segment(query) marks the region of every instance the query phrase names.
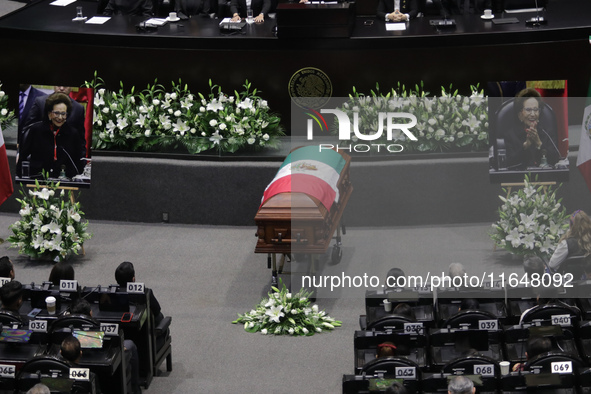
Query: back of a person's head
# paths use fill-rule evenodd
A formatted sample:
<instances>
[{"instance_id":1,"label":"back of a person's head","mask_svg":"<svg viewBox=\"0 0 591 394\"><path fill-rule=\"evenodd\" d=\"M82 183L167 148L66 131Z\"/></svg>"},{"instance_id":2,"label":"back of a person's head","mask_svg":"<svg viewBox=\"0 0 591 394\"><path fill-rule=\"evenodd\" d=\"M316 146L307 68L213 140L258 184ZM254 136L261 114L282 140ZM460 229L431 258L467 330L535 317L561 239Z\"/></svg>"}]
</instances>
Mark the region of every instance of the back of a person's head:
<instances>
[{"instance_id":1,"label":"back of a person's head","mask_svg":"<svg viewBox=\"0 0 591 394\"><path fill-rule=\"evenodd\" d=\"M73 303L69 311L73 314L91 315L91 305L86 299L80 298L73 302Z\"/></svg>"},{"instance_id":2,"label":"back of a person's head","mask_svg":"<svg viewBox=\"0 0 591 394\"><path fill-rule=\"evenodd\" d=\"M389 342L384 342L378 345L377 350L377 357L379 358L388 357L392 357L396 355L397 351L396 352L397 347L393 343L388 341Z\"/></svg>"},{"instance_id":3,"label":"back of a person's head","mask_svg":"<svg viewBox=\"0 0 591 394\"><path fill-rule=\"evenodd\" d=\"M405 303L399 303L394 307L392 312L393 314L403 316L408 318L412 320L416 320L415 314L412 308L409 304Z\"/></svg>"},{"instance_id":4,"label":"back of a person's head","mask_svg":"<svg viewBox=\"0 0 591 394\"><path fill-rule=\"evenodd\" d=\"M55 264L50 273L49 280L51 282L56 286L59 286L61 280L75 280L75 274L74 269L72 265L66 262L59 262Z\"/></svg>"},{"instance_id":5,"label":"back of a person's head","mask_svg":"<svg viewBox=\"0 0 591 394\"><path fill-rule=\"evenodd\" d=\"M570 227L568 231L564 236L572 237L576 239L579 245L585 254L591 253L591 219L585 212L581 210L577 210L571 215L570 220Z\"/></svg>"},{"instance_id":6,"label":"back of a person's head","mask_svg":"<svg viewBox=\"0 0 591 394\"><path fill-rule=\"evenodd\" d=\"M387 272L386 279L385 283L387 287L396 287L397 285L397 278L400 277L404 277L405 275L404 271L400 268L394 267L396 268L392 268Z\"/></svg>"},{"instance_id":7,"label":"back of a person's head","mask_svg":"<svg viewBox=\"0 0 591 394\"><path fill-rule=\"evenodd\" d=\"M391 385L386 388L385 393L401 394L405 394L408 392L407 391L403 384L397 381L395 381L391 383Z\"/></svg>"},{"instance_id":8,"label":"back of a person's head","mask_svg":"<svg viewBox=\"0 0 591 394\"><path fill-rule=\"evenodd\" d=\"M527 358L531 359L541 354L549 352L552 350L552 344L551 340L547 337L534 336L529 338L526 345L527 353Z\"/></svg>"},{"instance_id":9,"label":"back of a person's head","mask_svg":"<svg viewBox=\"0 0 591 394\"><path fill-rule=\"evenodd\" d=\"M7 256L2 256L4 257L0 257L0 277L5 278L12 278L12 274L14 273L14 268L12 263L9 257Z\"/></svg>"},{"instance_id":10,"label":"back of a person's head","mask_svg":"<svg viewBox=\"0 0 591 394\"><path fill-rule=\"evenodd\" d=\"M475 357L482 356L482 355L479 351L474 348L470 348L462 352L461 356L464 357Z\"/></svg>"},{"instance_id":11,"label":"back of a person's head","mask_svg":"<svg viewBox=\"0 0 591 394\"><path fill-rule=\"evenodd\" d=\"M526 256L524 259L523 266L525 272L530 278L532 274L536 273L540 275L543 275L545 271L545 265L542 259L538 256Z\"/></svg>"},{"instance_id":12,"label":"back of a person's head","mask_svg":"<svg viewBox=\"0 0 591 394\"><path fill-rule=\"evenodd\" d=\"M62 357L68 361L74 363L78 360L81 354L81 345L78 339L71 335L64 338L61 344L60 349Z\"/></svg>"},{"instance_id":13,"label":"back of a person's head","mask_svg":"<svg viewBox=\"0 0 591 394\"><path fill-rule=\"evenodd\" d=\"M456 376L451 379L448 385L448 392L451 394L472 394L474 391L474 385L473 381L465 377L460 375L461 376Z\"/></svg>"},{"instance_id":14,"label":"back of a person's head","mask_svg":"<svg viewBox=\"0 0 591 394\"><path fill-rule=\"evenodd\" d=\"M11 281L5 283L0 289L0 299L2 303L2 307L9 309L16 307L19 302L22 298L23 292L23 288L22 284L18 281Z\"/></svg>"},{"instance_id":15,"label":"back of a person's head","mask_svg":"<svg viewBox=\"0 0 591 394\"><path fill-rule=\"evenodd\" d=\"M130 262L122 262L117 268L115 272L115 278L117 283L122 287L126 287L128 282L134 282L135 272L134 265Z\"/></svg>"},{"instance_id":16,"label":"back of a person's head","mask_svg":"<svg viewBox=\"0 0 591 394\"><path fill-rule=\"evenodd\" d=\"M464 266L460 263L456 262L450 264L449 269L449 275L451 278L458 277L463 277L466 273Z\"/></svg>"},{"instance_id":17,"label":"back of a person's head","mask_svg":"<svg viewBox=\"0 0 591 394\"><path fill-rule=\"evenodd\" d=\"M38 383L30 389L28 390L26 394L50 394L51 392L49 388L45 385L41 383Z\"/></svg>"},{"instance_id":18,"label":"back of a person's head","mask_svg":"<svg viewBox=\"0 0 591 394\"><path fill-rule=\"evenodd\" d=\"M463 298L461 302L460 307L461 311L470 310L478 310L479 308L479 301L473 298Z\"/></svg>"},{"instance_id":19,"label":"back of a person's head","mask_svg":"<svg viewBox=\"0 0 591 394\"><path fill-rule=\"evenodd\" d=\"M591 255L589 255L584 258L584 264L583 264L586 277L586 279L591 279Z\"/></svg>"}]
</instances>

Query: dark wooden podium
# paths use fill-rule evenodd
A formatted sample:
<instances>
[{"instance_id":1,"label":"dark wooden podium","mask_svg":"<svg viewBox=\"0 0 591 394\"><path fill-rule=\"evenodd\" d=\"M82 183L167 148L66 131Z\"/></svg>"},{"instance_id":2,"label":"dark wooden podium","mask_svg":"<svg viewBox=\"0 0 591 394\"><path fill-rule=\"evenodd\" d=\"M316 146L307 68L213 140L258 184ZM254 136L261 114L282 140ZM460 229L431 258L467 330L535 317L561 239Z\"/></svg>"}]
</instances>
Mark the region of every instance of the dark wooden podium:
<instances>
[{"instance_id":1,"label":"dark wooden podium","mask_svg":"<svg viewBox=\"0 0 591 394\"><path fill-rule=\"evenodd\" d=\"M347 38L351 36L355 22L355 3L346 3L328 4L317 4L283 3L278 5L277 10L277 36L280 38Z\"/></svg>"}]
</instances>

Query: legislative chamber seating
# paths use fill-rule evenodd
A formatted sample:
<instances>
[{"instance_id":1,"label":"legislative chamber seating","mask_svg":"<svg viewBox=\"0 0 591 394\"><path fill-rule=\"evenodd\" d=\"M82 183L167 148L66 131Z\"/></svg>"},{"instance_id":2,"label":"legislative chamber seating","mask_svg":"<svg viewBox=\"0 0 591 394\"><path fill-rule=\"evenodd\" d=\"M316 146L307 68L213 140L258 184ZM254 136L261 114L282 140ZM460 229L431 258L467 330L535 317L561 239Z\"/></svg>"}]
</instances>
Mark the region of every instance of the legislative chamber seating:
<instances>
[{"instance_id":1,"label":"legislative chamber seating","mask_svg":"<svg viewBox=\"0 0 591 394\"><path fill-rule=\"evenodd\" d=\"M42 383L49 387L52 393L92 394L96 393L96 384L93 373L89 375L87 380L78 380L70 379L70 370L71 366L65 362L53 357L38 357L27 362L18 373L16 380L17 386L16 393L25 393L37 383Z\"/></svg>"},{"instance_id":2,"label":"legislative chamber seating","mask_svg":"<svg viewBox=\"0 0 591 394\"><path fill-rule=\"evenodd\" d=\"M153 354L154 376L158 376L160 365L166 360L166 370L170 372L172 369L172 339L170 333L170 326L173 319L169 316L165 316L154 328L154 335L152 336L153 342Z\"/></svg>"},{"instance_id":3,"label":"legislative chamber seating","mask_svg":"<svg viewBox=\"0 0 591 394\"><path fill-rule=\"evenodd\" d=\"M399 332L385 331L370 331L362 330L355 332L354 338L355 360L355 373L361 373L363 369L367 364L376 360L378 346L385 342L391 342L396 344L396 356L408 360L423 369L429 366L428 362L427 341L427 336L424 334L408 333L400 331Z\"/></svg>"},{"instance_id":4,"label":"legislative chamber seating","mask_svg":"<svg viewBox=\"0 0 591 394\"><path fill-rule=\"evenodd\" d=\"M591 287L591 282L582 281L567 289L534 289L521 287L502 289L494 285L475 290L453 288L437 289L430 293L424 289L406 289L366 292L365 313L359 317L362 330L354 331L354 372L343 376L342 393L364 393L383 392L394 380L402 383L410 393L447 393L448 380L457 375L464 375L474 381L478 393L528 393L546 394L591 393L591 318L591 297L582 298L574 296ZM548 337L551 345L550 351L528 359L525 354L529 337ZM416 319L398 315L392 311L397 303L405 302L414 310ZM377 358L378 346L386 342L396 346L394 357ZM510 370L517 363L523 364L519 371L502 375L500 361L510 361ZM463 297L477 300L478 309L461 310L460 305ZM384 300L392 302L392 309L386 312Z\"/></svg>"},{"instance_id":5,"label":"legislative chamber seating","mask_svg":"<svg viewBox=\"0 0 591 394\"><path fill-rule=\"evenodd\" d=\"M367 291L365 298L366 314L360 316L360 328L363 330L368 329L368 325L375 326L375 322L390 315L384 311L384 299L388 299L392 304L393 311L398 304L405 303L410 306L415 316L417 322L421 323L426 327L431 327L434 322L434 317L433 296L431 292L418 288L391 288L381 291Z\"/></svg>"},{"instance_id":6,"label":"legislative chamber seating","mask_svg":"<svg viewBox=\"0 0 591 394\"><path fill-rule=\"evenodd\" d=\"M167 371L172 370L172 339L170 333L171 317L165 317L157 322L150 309L150 290L141 293L128 293L117 286L102 286L79 288L67 293L47 282L24 284L23 302L18 313L0 310L0 365L6 369L0 375L0 394L20 392L25 392L36 383L43 382L55 392L92 392L95 388L104 393L127 393L131 391L129 353L126 357L124 340L132 339L138 348L140 384L147 388L165 360ZM69 368L62 358L60 352L61 341L69 335L78 336L83 346L82 357L77 367L89 369L93 377L92 384L70 380L64 368ZM92 316L70 314L71 303L80 297L86 299L91 304ZM57 298L56 313L50 315L46 309L45 298L51 295Z\"/></svg>"}]
</instances>

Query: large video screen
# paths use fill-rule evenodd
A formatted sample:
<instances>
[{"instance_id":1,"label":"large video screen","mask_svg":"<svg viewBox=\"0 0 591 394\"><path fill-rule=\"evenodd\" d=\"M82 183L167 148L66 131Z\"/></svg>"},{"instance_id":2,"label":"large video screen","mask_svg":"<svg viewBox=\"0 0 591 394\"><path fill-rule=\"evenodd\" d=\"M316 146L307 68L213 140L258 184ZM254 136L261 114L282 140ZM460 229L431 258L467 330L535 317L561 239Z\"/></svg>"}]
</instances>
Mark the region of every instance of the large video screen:
<instances>
[{"instance_id":1,"label":"large video screen","mask_svg":"<svg viewBox=\"0 0 591 394\"><path fill-rule=\"evenodd\" d=\"M88 88L36 85L25 84L20 86L19 99L19 114L17 146L16 182L27 183L53 181L65 186L89 187L91 182L91 152L93 113L92 108L93 90Z\"/></svg>"},{"instance_id":2,"label":"large video screen","mask_svg":"<svg viewBox=\"0 0 591 394\"><path fill-rule=\"evenodd\" d=\"M567 181L569 172L568 151L568 102L566 81L504 81L488 83L489 109L489 171L491 182L496 183L522 181L524 174L529 173L537 177L538 181Z\"/></svg>"}]
</instances>

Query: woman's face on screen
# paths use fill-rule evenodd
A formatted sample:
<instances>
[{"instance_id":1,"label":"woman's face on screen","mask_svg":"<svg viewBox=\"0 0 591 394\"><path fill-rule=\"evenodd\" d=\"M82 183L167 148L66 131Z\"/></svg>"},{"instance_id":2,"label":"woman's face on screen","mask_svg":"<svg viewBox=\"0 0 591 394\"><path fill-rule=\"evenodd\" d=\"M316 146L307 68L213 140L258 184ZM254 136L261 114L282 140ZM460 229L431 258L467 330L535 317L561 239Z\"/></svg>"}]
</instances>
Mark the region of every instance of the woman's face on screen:
<instances>
[{"instance_id":1,"label":"woman's face on screen","mask_svg":"<svg viewBox=\"0 0 591 394\"><path fill-rule=\"evenodd\" d=\"M539 120L539 105L538 101L534 98L530 98L524 101L523 107L519 114L519 118L522 123L529 127L535 127Z\"/></svg>"},{"instance_id":2,"label":"woman's face on screen","mask_svg":"<svg viewBox=\"0 0 591 394\"><path fill-rule=\"evenodd\" d=\"M52 123L57 127L61 127L66 121L67 113L67 108L66 104L60 103L53 105L53 109L49 114L49 118Z\"/></svg>"}]
</instances>

